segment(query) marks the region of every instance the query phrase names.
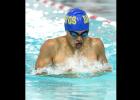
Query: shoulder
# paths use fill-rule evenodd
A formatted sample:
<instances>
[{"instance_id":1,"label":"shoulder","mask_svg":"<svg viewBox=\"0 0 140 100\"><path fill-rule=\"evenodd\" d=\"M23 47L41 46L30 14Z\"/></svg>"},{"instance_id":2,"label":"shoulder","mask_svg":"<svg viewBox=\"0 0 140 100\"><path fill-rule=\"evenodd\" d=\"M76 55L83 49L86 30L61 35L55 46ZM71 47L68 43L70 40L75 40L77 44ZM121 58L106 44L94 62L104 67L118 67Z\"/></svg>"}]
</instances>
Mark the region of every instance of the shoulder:
<instances>
[{"instance_id":1,"label":"shoulder","mask_svg":"<svg viewBox=\"0 0 140 100\"><path fill-rule=\"evenodd\" d=\"M45 51L46 52L47 51L52 52L50 51L55 50L56 47L57 49L57 44L56 39L49 39L45 41L42 45L40 49L41 51Z\"/></svg>"},{"instance_id":2,"label":"shoulder","mask_svg":"<svg viewBox=\"0 0 140 100\"><path fill-rule=\"evenodd\" d=\"M56 45L56 40L54 39L49 39L45 41L42 45L44 47L52 47Z\"/></svg>"},{"instance_id":3,"label":"shoulder","mask_svg":"<svg viewBox=\"0 0 140 100\"><path fill-rule=\"evenodd\" d=\"M58 37L51 39L46 40L42 45L43 50L44 49L48 49L55 50L58 48L59 48L60 44L61 46L63 42L64 43L66 39L65 38L64 36L60 36L62 37Z\"/></svg>"},{"instance_id":4,"label":"shoulder","mask_svg":"<svg viewBox=\"0 0 140 100\"><path fill-rule=\"evenodd\" d=\"M91 42L92 40L91 45L93 49L94 47L95 52L99 55L105 54L104 53L105 50L103 42L100 38L91 38Z\"/></svg>"},{"instance_id":5,"label":"shoulder","mask_svg":"<svg viewBox=\"0 0 140 100\"><path fill-rule=\"evenodd\" d=\"M95 46L95 45L99 46L103 46L103 41L99 38L94 38L90 37L89 40L91 44Z\"/></svg>"}]
</instances>

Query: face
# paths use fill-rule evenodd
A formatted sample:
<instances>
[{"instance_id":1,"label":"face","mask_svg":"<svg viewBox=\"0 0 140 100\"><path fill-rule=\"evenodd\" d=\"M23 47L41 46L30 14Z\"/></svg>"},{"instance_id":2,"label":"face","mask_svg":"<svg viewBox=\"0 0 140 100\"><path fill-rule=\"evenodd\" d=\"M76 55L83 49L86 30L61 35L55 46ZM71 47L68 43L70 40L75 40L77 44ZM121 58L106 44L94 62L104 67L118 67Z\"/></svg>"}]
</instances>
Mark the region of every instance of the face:
<instances>
[{"instance_id":1,"label":"face","mask_svg":"<svg viewBox=\"0 0 140 100\"><path fill-rule=\"evenodd\" d=\"M82 31L68 31L69 40L72 46L77 49L81 48L84 42L85 38L89 37L88 36L88 30L84 30Z\"/></svg>"}]
</instances>

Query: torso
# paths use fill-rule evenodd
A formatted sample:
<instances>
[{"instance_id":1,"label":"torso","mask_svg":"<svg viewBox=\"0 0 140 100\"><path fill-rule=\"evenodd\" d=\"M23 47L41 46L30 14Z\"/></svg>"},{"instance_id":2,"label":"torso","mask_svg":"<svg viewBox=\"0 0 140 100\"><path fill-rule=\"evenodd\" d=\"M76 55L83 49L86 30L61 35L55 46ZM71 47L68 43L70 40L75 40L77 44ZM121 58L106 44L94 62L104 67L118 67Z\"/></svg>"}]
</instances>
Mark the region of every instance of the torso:
<instances>
[{"instance_id":1,"label":"torso","mask_svg":"<svg viewBox=\"0 0 140 100\"><path fill-rule=\"evenodd\" d=\"M73 60L78 63L80 63L81 60L83 64L88 65L89 65L95 61L97 61L97 54L95 49L93 45L92 44L93 39L91 38L89 38L85 41L89 43L85 43L87 44L85 46L84 44L80 51L77 51L73 52L67 42L65 37L59 37L61 38L57 38L59 39L57 40L60 46L58 48L54 57L53 58L53 64L57 66L61 65L61 66L65 64L67 62L72 59ZM87 63L88 62L90 63Z\"/></svg>"}]
</instances>

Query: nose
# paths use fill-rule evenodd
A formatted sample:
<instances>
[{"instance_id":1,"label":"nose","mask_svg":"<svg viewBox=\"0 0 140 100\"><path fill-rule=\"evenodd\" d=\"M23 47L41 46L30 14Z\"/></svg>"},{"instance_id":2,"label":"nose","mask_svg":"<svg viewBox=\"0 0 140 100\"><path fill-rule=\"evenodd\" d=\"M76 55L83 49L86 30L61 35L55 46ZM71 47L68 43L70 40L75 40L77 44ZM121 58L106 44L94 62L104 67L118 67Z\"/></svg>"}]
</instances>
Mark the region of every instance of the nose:
<instances>
[{"instance_id":1,"label":"nose","mask_svg":"<svg viewBox=\"0 0 140 100\"><path fill-rule=\"evenodd\" d=\"M82 37L80 36L78 36L76 40L78 42L82 42Z\"/></svg>"}]
</instances>

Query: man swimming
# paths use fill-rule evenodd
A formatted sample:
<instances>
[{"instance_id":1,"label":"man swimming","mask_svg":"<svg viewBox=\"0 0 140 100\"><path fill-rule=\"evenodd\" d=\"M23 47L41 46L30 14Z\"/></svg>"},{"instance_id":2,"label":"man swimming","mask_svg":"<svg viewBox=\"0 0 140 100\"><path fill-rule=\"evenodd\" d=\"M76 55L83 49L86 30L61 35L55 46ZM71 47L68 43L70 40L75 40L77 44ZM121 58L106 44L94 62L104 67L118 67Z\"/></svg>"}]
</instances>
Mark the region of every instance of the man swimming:
<instances>
[{"instance_id":1,"label":"man swimming","mask_svg":"<svg viewBox=\"0 0 140 100\"><path fill-rule=\"evenodd\" d=\"M65 26L66 34L65 36L58 37L53 39L49 39L44 42L40 49L40 52L36 62L35 69L38 70L43 68L47 68L49 66L54 66L56 67L65 63L68 59L74 57L72 56L77 55L76 57L77 61L80 61L81 57L83 57L88 61L86 62L99 62L102 64L106 64L108 63L107 59L105 55L105 51L103 43L101 40L102 39L90 37L88 36L89 28L89 20L87 14L86 16L86 12L78 8L74 8L69 10L65 17L65 21L64 26ZM112 71L112 67L110 66L104 68L100 71ZM67 72L74 70L71 68L69 68L65 71L69 71ZM36 74L42 74L41 72L37 72ZM96 70L93 70L93 72L96 72ZM86 65L86 63L84 64ZM87 65L88 67L88 63ZM91 63L92 64L94 63ZM91 66L90 64L89 65Z\"/></svg>"}]
</instances>

